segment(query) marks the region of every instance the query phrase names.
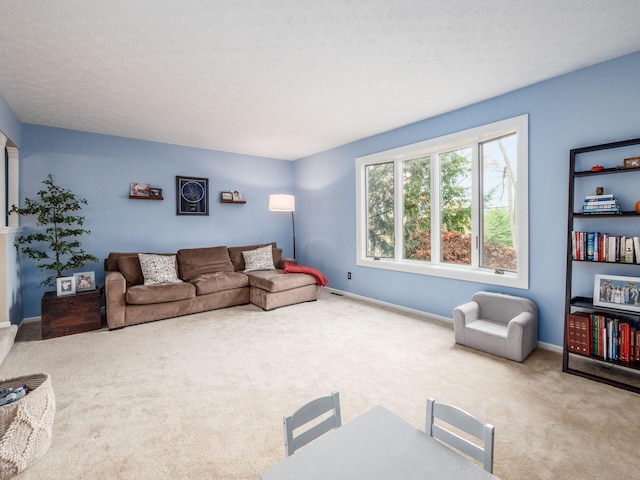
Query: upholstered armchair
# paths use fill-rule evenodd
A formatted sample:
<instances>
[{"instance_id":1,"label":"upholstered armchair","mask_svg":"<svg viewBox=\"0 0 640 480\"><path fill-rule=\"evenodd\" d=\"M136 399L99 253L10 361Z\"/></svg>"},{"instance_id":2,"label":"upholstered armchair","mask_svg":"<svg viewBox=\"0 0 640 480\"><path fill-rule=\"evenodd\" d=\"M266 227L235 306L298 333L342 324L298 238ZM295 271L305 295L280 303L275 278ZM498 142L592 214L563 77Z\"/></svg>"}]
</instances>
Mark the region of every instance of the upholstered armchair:
<instances>
[{"instance_id":1,"label":"upholstered armchair","mask_svg":"<svg viewBox=\"0 0 640 480\"><path fill-rule=\"evenodd\" d=\"M455 308L453 313L455 341L459 344L519 362L523 361L537 346L538 317L537 308L534 302L525 298L504 294L485 292L478 292L472 296L471 301Z\"/></svg>"}]
</instances>

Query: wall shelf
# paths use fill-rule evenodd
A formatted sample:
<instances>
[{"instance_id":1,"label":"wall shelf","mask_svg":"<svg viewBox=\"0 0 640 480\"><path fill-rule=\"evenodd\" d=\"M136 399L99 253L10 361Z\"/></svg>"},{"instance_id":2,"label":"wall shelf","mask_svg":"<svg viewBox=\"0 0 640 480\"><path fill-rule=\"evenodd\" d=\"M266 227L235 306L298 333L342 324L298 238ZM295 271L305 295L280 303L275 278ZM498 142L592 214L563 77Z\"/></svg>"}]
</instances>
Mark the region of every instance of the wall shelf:
<instances>
[{"instance_id":1,"label":"wall shelf","mask_svg":"<svg viewBox=\"0 0 640 480\"><path fill-rule=\"evenodd\" d=\"M164 199L163 196L129 196L129 199L138 200L162 200Z\"/></svg>"},{"instance_id":2,"label":"wall shelf","mask_svg":"<svg viewBox=\"0 0 640 480\"><path fill-rule=\"evenodd\" d=\"M222 200L221 198L220 203L227 204L246 204L247 202L243 200L236 201L232 200Z\"/></svg>"}]
</instances>

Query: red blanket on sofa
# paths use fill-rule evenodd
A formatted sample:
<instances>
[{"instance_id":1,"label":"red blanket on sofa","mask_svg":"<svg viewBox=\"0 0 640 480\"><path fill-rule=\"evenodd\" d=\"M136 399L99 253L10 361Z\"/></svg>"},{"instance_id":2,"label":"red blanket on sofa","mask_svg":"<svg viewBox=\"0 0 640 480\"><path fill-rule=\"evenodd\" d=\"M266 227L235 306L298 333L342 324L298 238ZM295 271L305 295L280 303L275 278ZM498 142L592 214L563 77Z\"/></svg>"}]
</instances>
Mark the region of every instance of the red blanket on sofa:
<instances>
[{"instance_id":1,"label":"red blanket on sofa","mask_svg":"<svg viewBox=\"0 0 640 480\"><path fill-rule=\"evenodd\" d=\"M297 265L287 262L285 262L284 269L284 273L303 273L311 275L316 279L318 285L322 287L328 285L328 279L318 270L312 267Z\"/></svg>"}]
</instances>

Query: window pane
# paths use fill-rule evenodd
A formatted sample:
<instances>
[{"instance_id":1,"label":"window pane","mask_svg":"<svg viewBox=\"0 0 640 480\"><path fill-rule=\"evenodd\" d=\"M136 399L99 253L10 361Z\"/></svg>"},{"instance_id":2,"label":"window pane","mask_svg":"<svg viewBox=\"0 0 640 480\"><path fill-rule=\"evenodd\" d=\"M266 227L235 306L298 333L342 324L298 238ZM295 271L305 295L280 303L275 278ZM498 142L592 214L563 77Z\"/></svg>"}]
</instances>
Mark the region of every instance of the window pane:
<instances>
[{"instance_id":1,"label":"window pane","mask_svg":"<svg viewBox=\"0 0 640 480\"><path fill-rule=\"evenodd\" d=\"M441 262L471 265L471 211L472 151L470 147L440 154L441 175L440 179L441 197Z\"/></svg>"},{"instance_id":2,"label":"window pane","mask_svg":"<svg viewBox=\"0 0 640 480\"><path fill-rule=\"evenodd\" d=\"M394 254L394 167L392 162L366 166L367 224L367 257L393 258Z\"/></svg>"},{"instance_id":3,"label":"window pane","mask_svg":"<svg viewBox=\"0 0 640 480\"><path fill-rule=\"evenodd\" d=\"M481 144L482 200L482 218L480 260L480 266L488 268L516 271L517 261L516 241L517 221L516 213L517 171L517 134L507 136Z\"/></svg>"},{"instance_id":4,"label":"window pane","mask_svg":"<svg viewBox=\"0 0 640 480\"><path fill-rule=\"evenodd\" d=\"M431 192L430 157L411 159L403 162L403 205L404 251L403 258L407 259L431 261Z\"/></svg>"}]
</instances>

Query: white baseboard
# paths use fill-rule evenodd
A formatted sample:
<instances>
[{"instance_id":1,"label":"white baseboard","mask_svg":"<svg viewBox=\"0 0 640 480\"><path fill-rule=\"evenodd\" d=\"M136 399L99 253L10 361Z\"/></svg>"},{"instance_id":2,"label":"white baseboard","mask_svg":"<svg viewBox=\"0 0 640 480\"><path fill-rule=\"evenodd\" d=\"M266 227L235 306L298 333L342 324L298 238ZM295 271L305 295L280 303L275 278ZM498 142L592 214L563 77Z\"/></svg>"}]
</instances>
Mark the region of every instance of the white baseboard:
<instances>
[{"instance_id":1,"label":"white baseboard","mask_svg":"<svg viewBox=\"0 0 640 480\"><path fill-rule=\"evenodd\" d=\"M443 316L394 304L382 301L369 297L359 295L328 287L324 287L326 290L348 297L389 308L416 315L435 319L449 324L453 324L453 318ZM562 353L562 347L557 345L551 344L544 342L538 342L538 348L545 350L553 351L558 353Z\"/></svg>"}]
</instances>

